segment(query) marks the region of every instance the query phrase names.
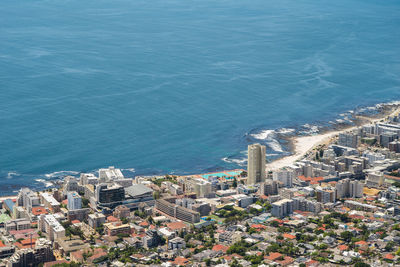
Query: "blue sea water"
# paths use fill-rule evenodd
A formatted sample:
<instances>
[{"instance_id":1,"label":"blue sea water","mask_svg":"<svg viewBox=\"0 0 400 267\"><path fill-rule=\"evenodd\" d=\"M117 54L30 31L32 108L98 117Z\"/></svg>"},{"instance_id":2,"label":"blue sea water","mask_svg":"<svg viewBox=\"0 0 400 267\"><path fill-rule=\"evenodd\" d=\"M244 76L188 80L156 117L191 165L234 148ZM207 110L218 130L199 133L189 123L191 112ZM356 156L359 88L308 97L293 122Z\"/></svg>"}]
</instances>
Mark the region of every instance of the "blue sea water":
<instances>
[{"instance_id":1,"label":"blue sea water","mask_svg":"<svg viewBox=\"0 0 400 267\"><path fill-rule=\"evenodd\" d=\"M245 157L242 153L250 142L259 141L269 143L268 154L285 153L276 140L257 140L254 135L264 130L298 126L332 120L342 113L357 107L400 99L400 2L396 0L297 0L258 0L250 1L228 0L52 0L19 1L1 0L0 9L0 194L9 194L23 185L39 186L35 179L51 179L59 171L90 171L111 165L125 169L134 168L134 174L175 173L197 173L241 166L227 159Z\"/></svg>"}]
</instances>

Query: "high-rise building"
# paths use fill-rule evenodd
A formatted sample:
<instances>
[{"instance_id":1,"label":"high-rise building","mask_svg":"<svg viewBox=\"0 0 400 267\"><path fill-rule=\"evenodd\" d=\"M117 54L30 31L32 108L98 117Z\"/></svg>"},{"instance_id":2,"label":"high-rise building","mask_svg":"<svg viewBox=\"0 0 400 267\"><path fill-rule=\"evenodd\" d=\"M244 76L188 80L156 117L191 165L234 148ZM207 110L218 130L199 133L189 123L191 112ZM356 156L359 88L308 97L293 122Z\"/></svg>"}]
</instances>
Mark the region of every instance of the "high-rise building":
<instances>
[{"instance_id":1,"label":"high-rise building","mask_svg":"<svg viewBox=\"0 0 400 267\"><path fill-rule=\"evenodd\" d=\"M19 191L17 199L17 206L19 206L23 207L29 212L31 211L32 207L39 206L40 204L40 199L37 193L33 192L31 189L27 188L23 188Z\"/></svg>"},{"instance_id":2,"label":"high-rise building","mask_svg":"<svg viewBox=\"0 0 400 267\"><path fill-rule=\"evenodd\" d=\"M82 173L80 176L80 184L83 186L89 184L95 185L98 184L99 180L100 179L93 174L91 173Z\"/></svg>"},{"instance_id":3,"label":"high-rise building","mask_svg":"<svg viewBox=\"0 0 400 267\"><path fill-rule=\"evenodd\" d=\"M325 188L317 187L316 191L317 201L323 203L335 203L336 199L336 197L335 190L333 190L329 188Z\"/></svg>"},{"instance_id":4,"label":"high-rise building","mask_svg":"<svg viewBox=\"0 0 400 267\"><path fill-rule=\"evenodd\" d=\"M67 195L68 192L73 191L79 191L80 187L79 188L78 182L75 177L71 176L66 176L64 180L63 191L64 195Z\"/></svg>"},{"instance_id":5,"label":"high-rise building","mask_svg":"<svg viewBox=\"0 0 400 267\"><path fill-rule=\"evenodd\" d=\"M263 145L257 144L253 144L248 146L248 172L247 183L248 185L252 185L257 183L264 182L266 177L266 173L265 169L266 165L266 147Z\"/></svg>"},{"instance_id":6,"label":"high-rise building","mask_svg":"<svg viewBox=\"0 0 400 267\"><path fill-rule=\"evenodd\" d=\"M210 196L212 192L212 186L210 182L200 178L198 179L192 179L187 182L187 191L191 191L195 193L198 198L206 198Z\"/></svg>"},{"instance_id":7,"label":"high-rise building","mask_svg":"<svg viewBox=\"0 0 400 267\"><path fill-rule=\"evenodd\" d=\"M266 196L273 195L277 195L278 193L278 181L274 181L269 179L270 180L267 180L263 183L261 184L260 189L260 195L268 195Z\"/></svg>"},{"instance_id":8,"label":"high-rise building","mask_svg":"<svg viewBox=\"0 0 400 267\"><path fill-rule=\"evenodd\" d=\"M273 180L276 181L282 182L283 186L286 187L292 187L293 185L293 183L294 171L290 170L279 170L281 171L277 171L273 172Z\"/></svg>"},{"instance_id":9,"label":"high-rise building","mask_svg":"<svg viewBox=\"0 0 400 267\"><path fill-rule=\"evenodd\" d=\"M384 182L384 176L382 172L369 172L371 173L367 173L366 184L369 187L377 187L381 186Z\"/></svg>"},{"instance_id":10,"label":"high-rise building","mask_svg":"<svg viewBox=\"0 0 400 267\"><path fill-rule=\"evenodd\" d=\"M358 135L352 132L347 132L349 133L340 133L339 136L338 143L339 145L353 148L357 148L360 143L360 139Z\"/></svg>"},{"instance_id":11,"label":"high-rise building","mask_svg":"<svg viewBox=\"0 0 400 267\"><path fill-rule=\"evenodd\" d=\"M34 247L29 248L25 248L17 251L7 260L7 267L33 266L38 266L46 262L54 261L55 259L52 248L52 244L49 240L42 238L35 241Z\"/></svg>"},{"instance_id":12,"label":"high-rise building","mask_svg":"<svg viewBox=\"0 0 400 267\"><path fill-rule=\"evenodd\" d=\"M336 184L336 197L337 199L344 198L359 198L363 196L363 192L364 184L357 180L353 180L353 181L347 178L340 181Z\"/></svg>"},{"instance_id":13,"label":"high-rise building","mask_svg":"<svg viewBox=\"0 0 400 267\"><path fill-rule=\"evenodd\" d=\"M119 205L121 205L123 200L125 200L125 192L124 187L118 185L100 184L95 188L96 206L99 208L114 208Z\"/></svg>"},{"instance_id":14,"label":"high-rise building","mask_svg":"<svg viewBox=\"0 0 400 267\"><path fill-rule=\"evenodd\" d=\"M60 211L60 203L54 198L52 194L45 192L44 192L40 194L41 200L44 206L48 209L55 213Z\"/></svg>"},{"instance_id":15,"label":"high-rise building","mask_svg":"<svg viewBox=\"0 0 400 267\"><path fill-rule=\"evenodd\" d=\"M282 218L293 213L293 200L287 199L282 199L282 200L272 203L272 208L271 212L272 216L280 218Z\"/></svg>"},{"instance_id":16,"label":"high-rise building","mask_svg":"<svg viewBox=\"0 0 400 267\"><path fill-rule=\"evenodd\" d=\"M58 221L54 215L49 214L47 215L41 215L39 219L39 223L38 227L40 231L47 234L49 239L52 241L65 236L65 229Z\"/></svg>"},{"instance_id":17,"label":"high-rise building","mask_svg":"<svg viewBox=\"0 0 400 267\"><path fill-rule=\"evenodd\" d=\"M397 153L400 153L400 141L398 140L394 141L389 143L389 150Z\"/></svg>"},{"instance_id":18,"label":"high-rise building","mask_svg":"<svg viewBox=\"0 0 400 267\"><path fill-rule=\"evenodd\" d=\"M357 180L350 182L350 197L357 198L359 198L363 196L363 192L364 184L360 182Z\"/></svg>"},{"instance_id":19,"label":"high-rise building","mask_svg":"<svg viewBox=\"0 0 400 267\"><path fill-rule=\"evenodd\" d=\"M67 196L68 200L67 206L68 210L73 210L82 209L82 199L80 195L76 192L69 192Z\"/></svg>"}]
</instances>

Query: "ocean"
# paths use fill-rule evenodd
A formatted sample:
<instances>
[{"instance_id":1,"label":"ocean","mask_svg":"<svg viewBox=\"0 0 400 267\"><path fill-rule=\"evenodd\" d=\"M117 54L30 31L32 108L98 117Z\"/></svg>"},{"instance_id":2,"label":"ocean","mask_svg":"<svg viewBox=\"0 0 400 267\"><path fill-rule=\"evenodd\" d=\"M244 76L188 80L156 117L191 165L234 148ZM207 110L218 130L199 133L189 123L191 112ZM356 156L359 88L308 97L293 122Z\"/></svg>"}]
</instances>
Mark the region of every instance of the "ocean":
<instances>
[{"instance_id":1,"label":"ocean","mask_svg":"<svg viewBox=\"0 0 400 267\"><path fill-rule=\"evenodd\" d=\"M137 0L56 0L16 1L2 0L0 7L0 195L12 194L22 186L44 187L49 180L68 174L76 175L112 165L123 169L126 176L161 174L186 174L245 167L246 150L248 143L259 142L266 144L269 160L289 153L285 140L276 137L280 133L317 133L319 125L347 119L351 112L381 103L400 99L400 2L395 0L358 0L316 1L260 0L248 1L226 0L155 0L151 1Z\"/></svg>"}]
</instances>

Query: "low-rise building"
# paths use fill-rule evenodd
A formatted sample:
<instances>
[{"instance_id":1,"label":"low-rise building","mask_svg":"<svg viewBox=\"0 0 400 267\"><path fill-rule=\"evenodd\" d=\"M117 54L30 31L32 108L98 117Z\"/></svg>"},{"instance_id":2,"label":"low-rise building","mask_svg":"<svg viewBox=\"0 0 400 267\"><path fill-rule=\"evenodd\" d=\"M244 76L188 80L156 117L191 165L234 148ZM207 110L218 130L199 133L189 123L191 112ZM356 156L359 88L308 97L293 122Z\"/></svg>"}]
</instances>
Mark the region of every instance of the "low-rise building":
<instances>
[{"instance_id":1,"label":"low-rise building","mask_svg":"<svg viewBox=\"0 0 400 267\"><path fill-rule=\"evenodd\" d=\"M88 248L89 248L90 245L81 240L79 237L73 236L71 237L63 237L56 239L54 244L54 248L59 251L61 255L65 256L70 254L71 252L78 251L82 251Z\"/></svg>"},{"instance_id":2,"label":"low-rise building","mask_svg":"<svg viewBox=\"0 0 400 267\"><path fill-rule=\"evenodd\" d=\"M103 214L99 213L95 213L93 214L89 214L88 217L88 222L89 226L95 229L101 226L105 223L106 219L106 216Z\"/></svg>"},{"instance_id":3,"label":"low-rise building","mask_svg":"<svg viewBox=\"0 0 400 267\"><path fill-rule=\"evenodd\" d=\"M171 217L179 219L188 222L192 223L196 223L200 221L200 216L199 212L194 211L190 209L179 206L172 202L170 202L165 199L160 199L156 200L156 209L165 214ZM171 200L174 201L175 199Z\"/></svg>"},{"instance_id":4,"label":"low-rise building","mask_svg":"<svg viewBox=\"0 0 400 267\"><path fill-rule=\"evenodd\" d=\"M21 230L30 229L31 227L31 222L28 220L23 218L21 219L17 219L9 221L5 223L5 228L7 232L13 231L17 231Z\"/></svg>"},{"instance_id":5,"label":"low-rise building","mask_svg":"<svg viewBox=\"0 0 400 267\"><path fill-rule=\"evenodd\" d=\"M186 248L186 243L183 238L177 237L174 238L168 241L168 249L172 250L177 249L182 249Z\"/></svg>"},{"instance_id":6,"label":"low-rise building","mask_svg":"<svg viewBox=\"0 0 400 267\"><path fill-rule=\"evenodd\" d=\"M130 228L129 224L122 224L119 222L112 222L108 223L105 223L104 226L104 233L110 236L115 236L119 234L130 234L131 232L131 226Z\"/></svg>"},{"instance_id":7,"label":"low-rise building","mask_svg":"<svg viewBox=\"0 0 400 267\"><path fill-rule=\"evenodd\" d=\"M126 218L130 217L130 209L127 207L123 205L119 205L121 206L116 207L113 213L114 217L119 218L119 219Z\"/></svg>"}]
</instances>

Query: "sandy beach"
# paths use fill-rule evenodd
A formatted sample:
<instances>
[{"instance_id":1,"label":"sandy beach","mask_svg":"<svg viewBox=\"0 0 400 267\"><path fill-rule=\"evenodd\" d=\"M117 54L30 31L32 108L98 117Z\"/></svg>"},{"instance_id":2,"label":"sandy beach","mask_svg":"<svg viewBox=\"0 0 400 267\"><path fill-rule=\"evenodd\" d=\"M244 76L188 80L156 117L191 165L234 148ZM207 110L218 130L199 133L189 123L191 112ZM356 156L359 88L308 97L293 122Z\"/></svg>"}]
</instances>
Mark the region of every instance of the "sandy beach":
<instances>
[{"instance_id":1,"label":"sandy beach","mask_svg":"<svg viewBox=\"0 0 400 267\"><path fill-rule=\"evenodd\" d=\"M271 171L275 170L292 165L297 161L300 160L316 147L323 144L328 144L330 143L341 133L353 130L361 126L377 122L383 119L387 119L388 117L398 115L400 112L400 106L397 105L392 112L381 117L377 118L369 118L363 117L367 122L361 125L353 126L344 129L332 131L310 136L300 136L294 137L291 141L293 144L294 150L293 155L287 156L272 162L266 164L267 171Z\"/></svg>"}]
</instances>

